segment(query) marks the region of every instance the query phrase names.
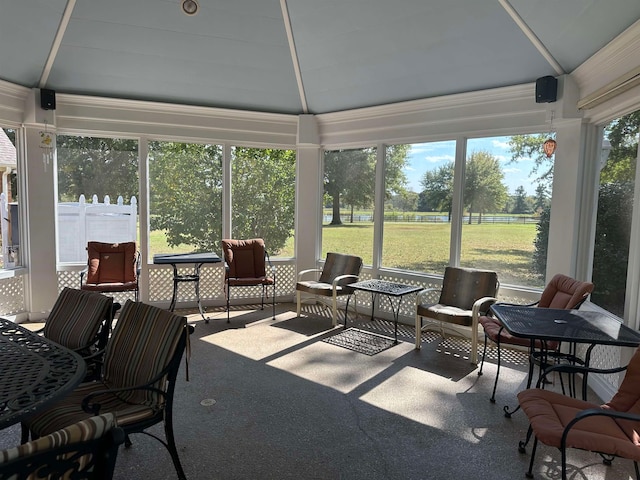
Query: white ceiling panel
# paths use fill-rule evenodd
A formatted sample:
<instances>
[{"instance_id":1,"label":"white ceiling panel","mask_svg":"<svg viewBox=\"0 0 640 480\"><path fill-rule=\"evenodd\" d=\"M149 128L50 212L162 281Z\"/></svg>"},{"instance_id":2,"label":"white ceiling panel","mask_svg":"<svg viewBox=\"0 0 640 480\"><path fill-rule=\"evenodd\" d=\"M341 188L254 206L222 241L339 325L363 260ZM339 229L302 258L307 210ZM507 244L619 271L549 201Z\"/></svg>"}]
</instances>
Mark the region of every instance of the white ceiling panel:
<instances>
[{"instance_id":1,"label":"white ceiling panel","mask_svg":"<svg viewBox=\"0 0 640 480\"><path fill-rule=\"evenodd\" d=\"M38 87L51 51L51 70L44 86L60 92L283 113L323 113L531 82L541 76L558 74L505 8L510 6L568 74L640 18L640 0L473 0L240 0L199 0L200 10L194 17L182 14L179 0L75 0L68 25L61 23L66 0L0 0L0 79L28 87ZM292 44L288 36L281 6L287 7ZM298 90L295 66L299 66L303 91ZM59 27L62 33L59 48L52 48Z\"/></svg>"}]
</instances>

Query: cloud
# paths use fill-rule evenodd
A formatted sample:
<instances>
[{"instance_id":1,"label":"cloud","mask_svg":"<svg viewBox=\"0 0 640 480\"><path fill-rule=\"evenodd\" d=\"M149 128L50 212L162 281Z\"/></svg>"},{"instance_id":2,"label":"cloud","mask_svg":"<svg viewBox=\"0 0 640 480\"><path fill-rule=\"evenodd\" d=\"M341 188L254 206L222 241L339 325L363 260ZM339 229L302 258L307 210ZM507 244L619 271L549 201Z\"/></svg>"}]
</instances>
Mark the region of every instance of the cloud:
<instances>
[{"instance_id":1,"label":"cloud","mask_svg":"<svg viewBox=\"0 0 640 480\"><path fill-rule=\"evenodd\" d=\"M514 167L510 167L512 168L503 168L503 172L506 173L520 173L522 170L518 168Z\"/></svg>"},{"instance_id":2,"label":"cloud","mask_svg":"<svg viewBox=\"0 0 640 480\"><path fill-rule=\"evenodd\" d=\"M495 138L492 142L493 147L496 148L505 149L505 150L510 148L509 142L496 139Z\"/></svg>"},{"instance_id":3,"label":"cloud","mask_svg":"<svg viewBox=\"0 0 640 480\"><path fill-rule=\"evenodd\" d=\"M455 156L451 155L435 155L431 156L427 156L423 159L430 163L437 163L447 161L445 162L450 162L455 160Z\"/></svg>"}]
</instances>

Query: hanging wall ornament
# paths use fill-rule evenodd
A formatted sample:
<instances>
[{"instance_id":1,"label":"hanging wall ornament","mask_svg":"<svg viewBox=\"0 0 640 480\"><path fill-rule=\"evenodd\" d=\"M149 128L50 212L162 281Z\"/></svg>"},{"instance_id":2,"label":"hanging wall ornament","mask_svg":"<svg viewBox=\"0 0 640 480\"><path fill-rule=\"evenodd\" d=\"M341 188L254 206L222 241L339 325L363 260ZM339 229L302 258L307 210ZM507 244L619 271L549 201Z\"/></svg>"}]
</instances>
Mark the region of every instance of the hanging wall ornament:
<instances>
[{"instance_id":1,"label":"hanging wall ornament","mask_svg":"<svg viewBox=\"0 0 640 480\"><path fill-rule=\"evenodd\" d=\"M551 131L547 140L543 144L543 150L547 158L550 158L554 153L557 147L557 143L555 139L551 137L553 130L553 121L556 112L552 109L550 117L550 123Z\"/></svg>"},{"instance_id":2,"label":"hanging wall ornament","mask_svg":"<svg viewBox=\"0 0 640 480\"><path fill-rule=\"evenodd\" d=\"M549 138L544 142L543 147L544 152L547 157L548 158L549 158L553 155L555 151L557 146L557 142L552 138Z\"/></svg>"},{"instance_id":3,"label":"hanging wall ornament","mask_svg":"<svg viewBox=\"0 0 640 480\"><path fill-rule=\"evenodd\" d=\"M44 170L46 171L48 166L53 159L53 155L55 147L55 136L52 132L48 132L45 123L45 130L40 132L40 147L42 151L43 158Z\"/></svg>"}]
</instances>

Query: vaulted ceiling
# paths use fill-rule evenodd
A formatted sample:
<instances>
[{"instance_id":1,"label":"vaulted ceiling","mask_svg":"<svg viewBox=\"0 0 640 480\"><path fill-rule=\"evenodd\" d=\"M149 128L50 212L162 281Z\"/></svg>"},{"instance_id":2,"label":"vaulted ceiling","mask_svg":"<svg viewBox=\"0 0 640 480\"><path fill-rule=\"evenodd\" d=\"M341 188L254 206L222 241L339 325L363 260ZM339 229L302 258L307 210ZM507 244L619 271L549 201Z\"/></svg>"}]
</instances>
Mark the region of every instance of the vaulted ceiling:
<instances>
[{"instance_id":1,"label":"vaulted ceiling","mask_svg":"<svg viewBox=\"0 0 640 480\"><path fill-rule=\"evenodd\" d=\"M568 74L640 18L640 0L200 0L196 16L183 14L180 0L3 0L0 9L0 79L20 85L52 89L56 92L293 114L324 113L531 82L540 76Z\"/></svg>"}]
</instances>

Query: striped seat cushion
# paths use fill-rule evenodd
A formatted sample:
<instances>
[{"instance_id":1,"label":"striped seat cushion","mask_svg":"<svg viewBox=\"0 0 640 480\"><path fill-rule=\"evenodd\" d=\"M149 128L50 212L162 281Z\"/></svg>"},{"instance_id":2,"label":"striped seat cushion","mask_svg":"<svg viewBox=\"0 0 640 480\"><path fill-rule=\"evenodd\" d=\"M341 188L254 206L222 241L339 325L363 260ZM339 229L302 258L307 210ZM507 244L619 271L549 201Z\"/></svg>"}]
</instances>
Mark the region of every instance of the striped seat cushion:
<instances>
[{"instance_id":1,"label":"striped seat cushion","mask_svg":"<svg viewBox=\"0 0 640 480\"><path fill-rule=\"evenodd\" d=\"M87 292L66 287L60 293L46 321L43 332L44 336L70 349L76 350L88 347L94 343L100 326L105 319L109 318L113 302L112 298L97 293Z\"/></svg>"},{"instance_id":2,"label":"striped seat cushion","mask_svg":"<svg viewBox=\"0 0 640 480\"><path fill-rule=\"evenodd\" d=\"M115 416L111 413L105 413L104 415L92 416L73 424L57 430L47 435L32 441L0 452L0 471L3 465L15 459L26 457L56 449L60 447L81 442L102 438L107 432L116 426ZM28 480L40 478L35 472L26 477L20 476L20 478ZM80 465L84 464L80 459ZM16 476L12 476L11 479L16 478Z\"/></svg>"},{"instance_id":3,"label":"striped seat cushion","mask_svg":"<svg viewBox=\"0 0 640 480\"><path fill-rule=\"evenodd\" d=\"M106 390L108 388L103 382L89 382L81 385L69 395L62 400L45 411L37 414L28 419L25 423L36 437L47 435L80 421L90 419L94 414L85 412L82 408L82 402L85 397L92 393ZM163 407L160 403L153 407L145 405L133 405L113 394L105 394L95 397L95 401L101 404L100 412L111 412L117 419L118 425L123 427L147 418L151 418Z\"/></svg>"}]
</instances>

